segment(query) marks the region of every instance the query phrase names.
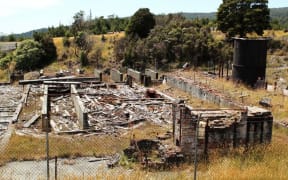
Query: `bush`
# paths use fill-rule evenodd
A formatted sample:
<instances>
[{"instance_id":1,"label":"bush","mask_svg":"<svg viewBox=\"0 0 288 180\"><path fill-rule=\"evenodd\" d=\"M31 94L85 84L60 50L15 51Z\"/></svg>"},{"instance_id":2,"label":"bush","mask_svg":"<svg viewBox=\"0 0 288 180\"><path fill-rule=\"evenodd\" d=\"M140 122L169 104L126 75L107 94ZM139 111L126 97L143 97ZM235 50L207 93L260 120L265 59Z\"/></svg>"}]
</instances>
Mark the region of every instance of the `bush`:
<instances>
[{"instance_id":1,"label":"bush","mask_svg":"<svg viewBox=\"0 0 288 180\"><path fill-rule=\"evenodd\" d=\"M33 40L24 40L17 49L15 53L16 69L20 70L27 71L33 70L39 68L43 65L42 60L45 56L45 53L40 43Z\"/></svg>"},{"instance_id":2,"label":"bush","mask_svg":"<svg viewBox=\"0 0 288 180\"><path fill-rule=\"evenodd\" d=\"M70 47L70 43L71 44L69 40L69 37L65 37L67 36L63 37L63 46L66 47Z\"/></svg>"},{"instance_id":3,"label":"bush","mask_svg":"<svg viewBox=\"0 0 288 180\"><path fill-rule=\"evenodd\" d=\"M12 57L10 56L6 56L0 59L0 68L3 70L8 68L9 67L9 63L12 61Z\"/></svg>"},{"instance_id":4,"label":"bush","mask_svg":"<svg viewBox=\"0 0 288 180\"><path fill-rule=\"evenodd\" d=\"M88 59L87 54L86 54L82 51L80 54L80 63L82 67L89 65L88 64Z\"/></svg>"}]
</instances>

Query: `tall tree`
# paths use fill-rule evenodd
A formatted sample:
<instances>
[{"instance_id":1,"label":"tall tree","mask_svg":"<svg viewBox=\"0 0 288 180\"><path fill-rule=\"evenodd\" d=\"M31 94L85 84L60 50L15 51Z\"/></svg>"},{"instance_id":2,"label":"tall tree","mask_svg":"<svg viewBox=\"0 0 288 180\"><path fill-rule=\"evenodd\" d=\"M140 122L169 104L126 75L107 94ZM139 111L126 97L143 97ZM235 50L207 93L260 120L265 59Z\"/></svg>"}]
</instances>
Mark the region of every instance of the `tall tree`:
<instances>
[{"instance_id":1,"label":"tall tree","mask_svg":"<svg viewBox=\"0 0 288 180\"><path fill-rule=\"evenodd\" d=\"M126 30L126 33L129 35L136 36L136 35L140 37L140 38L144 38L147 37L150 31L155 25L155 21L154 16L150 11L148 8L140 8L139 10L135 12L135 13L131 18Z\"/></svg>"},{"instance_id":2,"label":"tall tree","mask_svg":"<svg viewBox=\"0 0 288 180\"><path fill-rule=\"evenodd\" d=\"M46 55L42 57L42 61L43 65L46 65L50 63L54 60L56 59L57 55L56 47L55 46L52 38L50 34L48 33L34 32L33 35L34 40L40 43L41 44L41 48L44 50L45 54Z\"/></svg>"},{"instance_id":3,"label":"tall tree","mask_svg":"<svg viewBox=\"0 0 288 180\"><path fill-rule=\"evenodd\" d=\"M227 33L227 36L230 37L238 35L241 37L245 37L247 33L255 32L259 35L263 35L263 30L269 28L270 24L270 15L269 17L270 12L268 8L268 0L223 0L223 3L219 6L217 14L217 18L218 28L223 32Z\"/></svg>"},{"instance_id":4,"label":"tall tree","mask_svg":"<svg viewBox=\"0 0 288 180\"><path fill-rule=\"evenodd\" d=\"M74 38L77 34L77 32L82 31L84 30L85 26L84 11L80 10L82 11L77 12L73 17L74 21L72 24L71 29L71 31L74 36Z\"/></svg>"}]
</instances>

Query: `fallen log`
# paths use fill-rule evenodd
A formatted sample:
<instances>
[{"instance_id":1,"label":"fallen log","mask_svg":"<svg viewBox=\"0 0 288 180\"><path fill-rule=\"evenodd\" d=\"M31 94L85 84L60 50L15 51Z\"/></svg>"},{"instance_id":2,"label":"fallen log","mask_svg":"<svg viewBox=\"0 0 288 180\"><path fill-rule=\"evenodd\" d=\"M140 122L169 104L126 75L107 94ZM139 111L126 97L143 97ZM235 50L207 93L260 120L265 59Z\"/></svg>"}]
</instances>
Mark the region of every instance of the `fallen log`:
<instances>
[{"instance_id":1,"label":"fallen log","mask_svg":"<svg viewBox=\"0 0 288 180\"><path fill-rule=\"evenodd\" d=\"M37 121L35 120L38 120L40 116L39 114L35 114L32 118L23 125L24 128L28 128L29 127Z\"/></svg>"},{"instance_id":2,"label":"fallen log","mask_svg":"<svg viewBox=\"0 0 288 180\"><path fill-rule=\"evenodd\" d=\"M18 121L18 118L20 113L22 109L22 103L20 103L17 107L13 117L12 116L12 121L13 123Z\"/></svg>"},{"instance_id":3,"label":"fallen log","mask_svg":"<svg viewBox=\"0 0 288 180\"><path fill-rule=\"evenodd\" d=\"M31 80L20 80L19 83L20 85L31 84L43 84L44 81L67 81L82 82L97 81L100 79L93 77L81 77L69 76L67 77L50 78L41 79Z\"/></svg>"}]
</instances>

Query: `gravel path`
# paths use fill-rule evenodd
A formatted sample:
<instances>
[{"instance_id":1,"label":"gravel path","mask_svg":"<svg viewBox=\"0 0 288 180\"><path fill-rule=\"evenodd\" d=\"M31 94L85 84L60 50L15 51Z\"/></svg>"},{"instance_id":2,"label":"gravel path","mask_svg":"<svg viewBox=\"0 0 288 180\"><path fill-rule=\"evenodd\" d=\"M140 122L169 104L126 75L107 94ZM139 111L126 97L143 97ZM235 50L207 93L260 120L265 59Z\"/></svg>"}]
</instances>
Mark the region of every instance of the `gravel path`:
<instances>
[{"instance_id":1,"label":"gravel path","mask_svg":"<svg viewBox=\"0 0 288 180\"><path fill-rule=\"evenodd\" d=\"M89 160L96 159L92 157L82 157L84 158L70 159L58 159L57 164L57 171L58 173L57 178L60 179L66 178L80 177L83 179L87 179L87 177L91 176L95 176L99 173L102 173L108 170L106 165L107 161L106 160L89 162ZM8 163L4 166L0 167L0 179L6 180L10 179L17 180L27 179L31 180L46 179L47 177L47 163L44 159L40 161L30 161L14 162ZM50 179L55 179L55 160L49 160L50 174Z\"/></svg>"}]
</instances>

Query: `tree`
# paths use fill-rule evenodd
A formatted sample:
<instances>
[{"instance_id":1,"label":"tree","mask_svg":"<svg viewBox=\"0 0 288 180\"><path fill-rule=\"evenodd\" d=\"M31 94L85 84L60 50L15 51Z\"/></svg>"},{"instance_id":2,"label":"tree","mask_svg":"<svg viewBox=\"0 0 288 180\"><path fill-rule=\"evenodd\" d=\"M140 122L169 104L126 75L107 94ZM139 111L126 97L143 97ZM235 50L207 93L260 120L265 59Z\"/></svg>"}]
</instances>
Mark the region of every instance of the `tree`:
<instances>
[{"instance_id":1,"label":"tree","mask_svg":"<svg viewBox=\"0 0 288 180\"><path fill-rule=\"evenodd\" d=\"M99 63L103 63L101 62L102 60L102 49L100 48L95 48L97 49L93 49L93 51L88 54L88 58L90 65L92 61L93 63L94 61L96 68L98 68L102 65Z\"/></svg>"},{"instance_id":2,"label":"tree","mask_svg":"<svg viewBox=\"0 0 288 180\"><path fill-rule=\"evenodd\" d=\"M10 34L9 36L8 34L8 40L9 42L13 42L16 41L16 38L14 34Z\"/></svg>"},{"instance_id":3,"label":"tree","mask_svg":"<svg viewBox=\"0 0 288 180\"><path fill-rule=\"evenodd\" d=\"M9 65L12 60L13 57L10 55L8 55L0 59L0 69L4 70L9 68Z\"/></svg>"},{"instance_id":4,"label":"tree","mask_svg":"<svg viewBox=\"0 0 288 180\"><path fill-rule=\"evenodd\" d=\"M75 47L75 54L78 58L78 54L77 49L78 49L87 55L92 48L92 40L90 38L88 33L80 31L80 33L79 31L75 37L74 36L74 41L76 46Z\"/></svg>"},{"instance_id":5,"label":"tree","mask_svg":"<svg viewBox=\"0 0 288 180\"><path fill-rule=\"evenodd\" d=\"M46 56L42 57L42 61L43 65L47 65L48 64L52 61L56 59L57 55L56 47L55 46L52 38L50 34L48 33L38 32L34 32L33 34L34 40L40 43L41 47L44 51L45 55Z\"/></svg>"},{"instance_id":6,"label":"tree","mask_svg":"<svg viewBox=\"0 0 288 180\"><path fill-rule=\"evenodd\" d=\"M74 21L72 24L71 29L71 31L74 37L77 35L77 32L82 31L85 29L85 22L84 15L84 11L80 10L82 11L77 12L73 17Z\"/></svg>"},{"instance_id":7,"label":"tree","mask_svg":"<svg viewBox=\"0 0 288 180\"><path fill-rule=\"evenodd\" d=\"M155 22L154 15L151 13L150 12L148 8L140 8L131 18L127 27L126 32L127 34L133 36L131 37L140 36L138 37L143 38L147 37L151 29L155 26Z\"/></svg>"},{"instance_id":8,"label":"tree","mask_svg":"<svg viewBox=\"0 0 288 180\"><path fill-rule=\"evenodd\" d=\"M255 32L259 35L263 35L263 30L269 28L270 24L270 15L269 17L270 12L268 8L268 0L223 0L223 3L219 6L217 14L217 19L218 27L222 32L227 33L228 38L237 35L241 37L245 37L247 33Z\"/></svg>"},{"instance_id":9,"label":"tree","mask_svg":"<svg viewBox=\"0 0 288 180\"><path fill-rule=\"evenodd\" d=\"M41 61L45 54L44 50L42 48L40 43L36 41L32 40L25 40L19 45L15 52L15 58L16 64L15 68L19 70L30 71L28 70L33 70L37 68L40 68L42 64L43 65Z\"/></svg>"},{"instance_id":10,"label":"tree","mask_svg":"<svg viewBox=\"0 0 288 180\"><path fill-rule=\"evenodd\" d=\"M89 62L88 63L88 58L86 53L82 51L81 50L80 57L80 63L81 67L87 66Z\"/></svg>"}]
</instances>

